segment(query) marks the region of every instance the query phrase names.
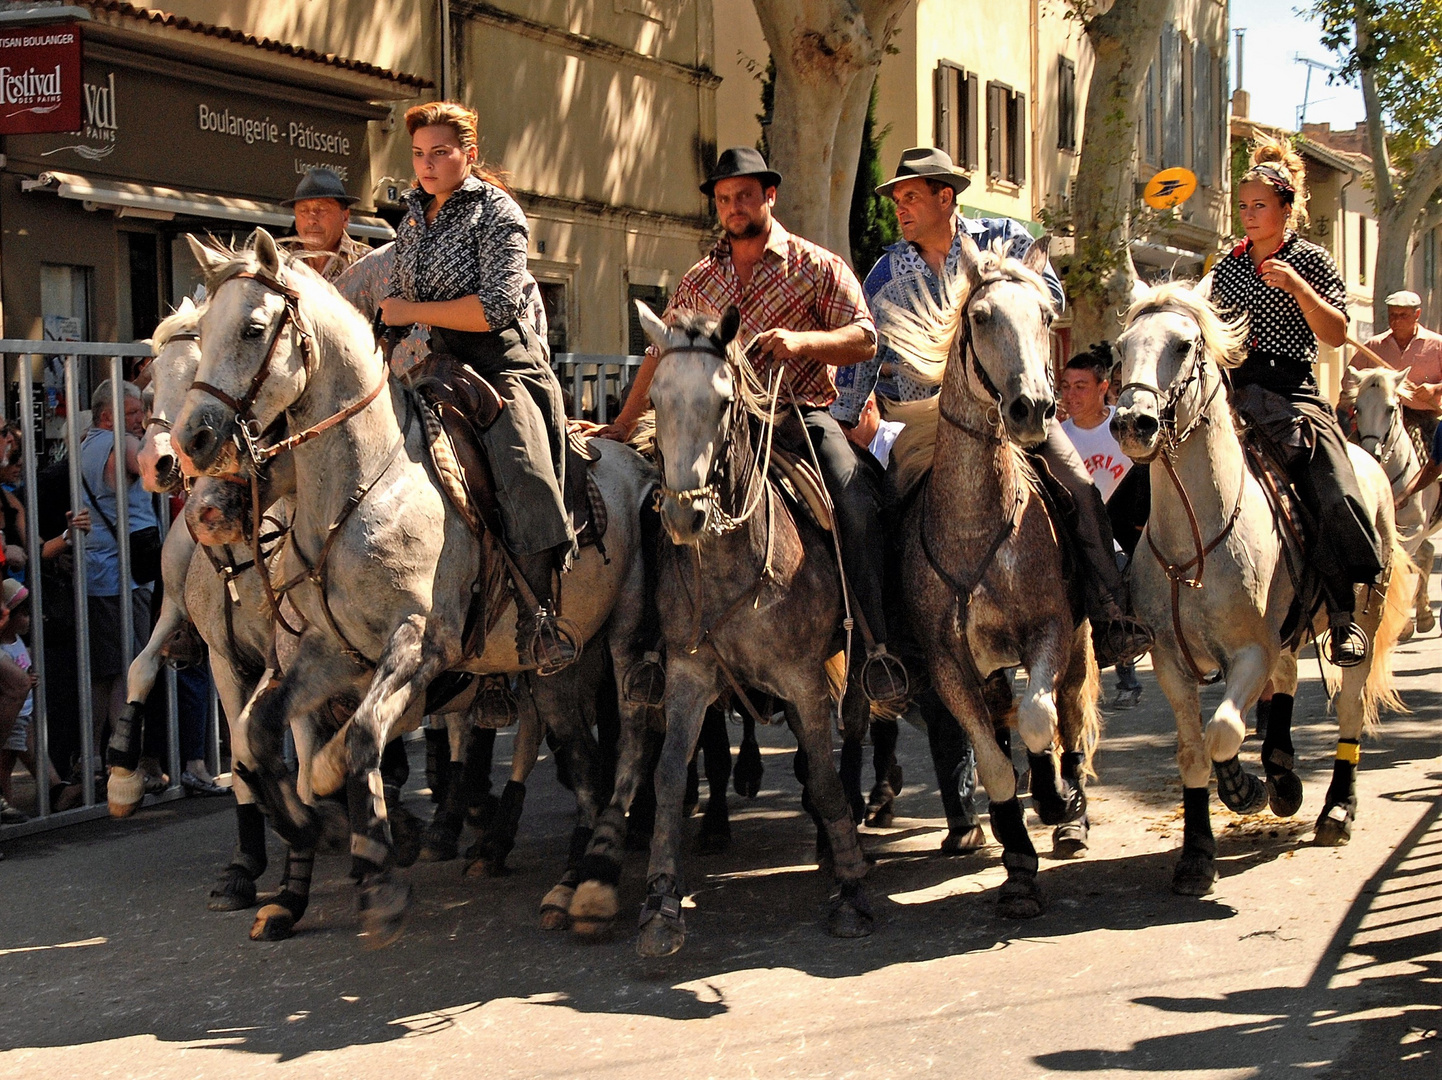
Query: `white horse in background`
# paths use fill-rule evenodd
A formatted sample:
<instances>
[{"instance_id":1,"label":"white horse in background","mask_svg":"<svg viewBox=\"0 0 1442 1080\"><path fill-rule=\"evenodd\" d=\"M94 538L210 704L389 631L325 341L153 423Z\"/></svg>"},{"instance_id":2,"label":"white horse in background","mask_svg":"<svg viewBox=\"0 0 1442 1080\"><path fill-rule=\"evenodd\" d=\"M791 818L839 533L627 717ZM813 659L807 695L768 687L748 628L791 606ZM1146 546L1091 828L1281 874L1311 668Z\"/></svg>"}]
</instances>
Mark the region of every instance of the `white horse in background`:
<instances>
[{"instance_id":1,"label":"white horse in background","mask_svg":"<svg viewBox=\"0 0 1442 1080\"><path fill-rule=\"evenodd\" d=\"M1254 813L1268 802L1280 817L1295 813L1302 803L1302 785L1293 771L1290 707L1297 683L1296 650L1284 651L1281 633L1295 595L1284 542L1261 484L1248 468L1225 390L1223 371L1244 358L1244 328L1223 323L1202 295L1185 284L1171 283L1146 291L1127 312L1125 331L1118 341L1122 387L1113 424L1123 452L1151 468L1151 509L1148 524L1130 571L1133 605L1157 632L1153 655L1157 678L1176 715L1185 820L1183 850L1173 875L1174 892L1204 896L1214 884L1216 847L1209 818L1209 779L1215 766L1221 799L1235 812ZM1335 769L1315 830L1317 844L1347 843L1356 809L1355 771L1362 733L1375 724L1380 706L1402 709L1393 687L1390 662L1411 592L1410 567L1395 530L1390 489L1380 466L1359 448L1351 448L1351 461L1389 563L1378 588L1359 587L1356 620L1374 643L1366 662L1343 670L1336 702L1339 731ZM1242 769L1238 757L1246 731L1244 719L1270 678L1274 684L1272 716L1262 753L1266 783ZM1205 727L1200 716L1199 682L1225 680L1226 695ZM1312 627L1314 635L1325 629L1325 613Z\"/></svg>"},{"instance_id":2,"label":"white horse in background","mask_svg":"<svg viewBox=\"0 0 1442 1080\"><path fill-rule=\"evenodd\" d=\"M1356 372L1356 422L1358 441L1378 462L1386 473L1394 495L1402 492L1421 469L1413 441L1405 428L1398 394L1407 372L1381 368ZM1442 490L1433 483L1395 509L1396 527L1404 549L1417 568L1419 577L1411 623L1404 629L1400 640L1409 640L1414 631L1426 634L1436 627L1436 619L1431 610L1428 590L1435 554L1430 538L1442 527L1442 512L1438 512Z\"/></svg>"}]
</instances>

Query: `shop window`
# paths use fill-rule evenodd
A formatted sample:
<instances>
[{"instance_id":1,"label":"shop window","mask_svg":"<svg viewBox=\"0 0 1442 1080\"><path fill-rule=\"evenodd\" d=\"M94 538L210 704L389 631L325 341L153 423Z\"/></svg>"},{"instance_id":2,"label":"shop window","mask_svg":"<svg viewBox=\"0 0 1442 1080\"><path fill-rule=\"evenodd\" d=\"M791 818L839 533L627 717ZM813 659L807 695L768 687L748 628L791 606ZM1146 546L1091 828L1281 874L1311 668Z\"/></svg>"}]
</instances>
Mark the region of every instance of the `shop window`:
<instances>
[{"instance_id":1,"label":"shop window","mask_svg":"<svg viewBox=\"0 0 1442 1080\"><path fill-rule=\"evenodd\" d=\"M41 264L41 302L45 340L72 341L90 340L90 268L84 266Z\"/></svg>"},{"instance_id":2,"label":"shop window","mask_svg":"<svg viewBox=\"0 0 1442 1080\"><path fill-rule=\"evenodd\" d=\"M157 242L157 236L149 233L124 233L128 243L128 284L130 316L130 336L135 339L150 338L161 317L161 305Z\"/></svg>"},{"instance_id":3,"label":"shop window","mask_svg":"<svg viewBox=\"0 0 1442 1080\"><path fill-rule=\"evenodd\" d=\"M1018 185L1024 184L1026 177L1026 98L1024 93L1020 93L1001 83L992 82L987 84L987 140L988 174L990 178Z\"/></svg>"},{"instance_id":4,"label":"shop window","mask_svg":"<svg viewBox=\"0 0 1442 1080\"><path fill-rule=\"evenodd\" d=\"M548 343L553 359L557 354L569 352L568 343L568 314L567 287L564 282L539 281L538 284L548 323Z\"/></svg>"},{"instance_id":5,"label":"shop window","mask_svg":"<svg viewBox=\"0 0 1442 1080\"><path fill-rule=\"evenodd\" d=\"M1077 147L1076 128L1077 122L1076 69L1075 63L1067 57L1059 57L1057 93L1057 148L1066 151L1075 151Z\"/></svg>"},{"instance_id":6,"label":"shop window","mask_svg":"<svg viewBox=\"0 0 1442 1080\"><path fill-rule=\"evenodd\" d=\"M646 285L630 283L627 290L628 339L628 355L643 355L649 342L644 333L634 303L638 299L645 302L659 317L664 311L670 296L664 286L656 285Z\"/></svg>"},{"instance_id":7,"label":"shop window","mask_svg":"<svg viewBox=\"0 0 1442 1080\"><path fill-rule=\"evenodd\" d=\"M940 61L934 73L934 129L935 145L949 155L957 166L964 170L975 170L978 164L979 79L976 75L949 61Z\"/></svg>"}]
</instances>

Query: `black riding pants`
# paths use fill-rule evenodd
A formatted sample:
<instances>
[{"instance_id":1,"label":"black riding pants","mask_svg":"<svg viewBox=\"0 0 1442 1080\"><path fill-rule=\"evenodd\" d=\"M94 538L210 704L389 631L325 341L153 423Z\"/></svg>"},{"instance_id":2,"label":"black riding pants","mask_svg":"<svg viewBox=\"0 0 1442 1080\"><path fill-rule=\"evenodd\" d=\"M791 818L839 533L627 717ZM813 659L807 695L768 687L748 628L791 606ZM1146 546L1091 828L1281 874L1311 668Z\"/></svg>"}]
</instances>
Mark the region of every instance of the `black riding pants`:
<instances>
[{"instance_id":1,"label":"black riding pants","mask_svg":"<svg viewBox=\"0 0 1442 1080\"><path fill-rule=\"evenodd\" d=\"M569 562L575 542L563 499L565 414L561 388L534 333L519 322L499 331L474 333L435 328L430 332L434 352L452 355L472 367L496 389L504 404L499 416L482 438L495 483L506 544L516 555L534 555L556 550L564 565Z\"/></svg>"},{"instance_id":2,"label":"black riding pants","mask_svg":"<svg viewBox=\"0 0 1442 1080\"><path fill-rule=\"evenodd\" d=\"M1083 565L1088 615L1093 621L1104 620L1104 608L1109 600L1125 607L1124 578L1117 567L1111 522L1104 501L1060 422L1053 418L1047 421L1047 439L1034 451L1042 458L1051 474L1069 492L1075 507L1075 537Z\"/></svg>"},{"instance_id":3,"label":"black riding pants","mask_svg":"<svg viewBox=\"0 0 1442 1080\"><path fill-rule=\"evenodd\" d=\"M883 495L873 471L865 468L834 417L824 408L802 406L800 411L806 434L816 452L821 474L834 506L842 555L854 603L859 607L877 643L887 641L882 582L886 541L881 519ZM790 423L777 423L776 444L809 460L809 454L798 439L793 418Z\"/></svg>"}]
</instances>

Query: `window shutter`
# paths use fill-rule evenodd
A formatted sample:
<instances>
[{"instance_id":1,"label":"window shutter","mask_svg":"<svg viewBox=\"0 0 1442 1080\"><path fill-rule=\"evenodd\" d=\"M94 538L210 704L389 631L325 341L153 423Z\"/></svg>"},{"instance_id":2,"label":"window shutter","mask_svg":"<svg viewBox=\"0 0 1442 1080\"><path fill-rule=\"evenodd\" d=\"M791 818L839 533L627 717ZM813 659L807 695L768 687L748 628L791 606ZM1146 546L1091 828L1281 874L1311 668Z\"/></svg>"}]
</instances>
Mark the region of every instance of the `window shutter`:
<instances>
[{"instance_id":1,"label":"window shutter","mask_svg":"<svg viewBox=\"0 0 1442 1080\"><path fill-rule=\"evenodd\" d=\"M979 164L978 143L978 128L980 113L979 77L975 74L967 74L964 83L964 107L962 119L961 143L962 157L959 163L964 170L976 170Z\"/></svg>"},{"instance_id":2,"label":"window shutter","mask_svg":"<svg viewBox=\"0 0 1442 1080\"><path fill-rule=\"evenodd\" d=\"M1057 98L1057 149L1072 151L1076 150L1076 72L1074 63L1066 57L1062 57L1059 64Z\"/></svg>"},{"instance_id":3,"label":"window shutter","mask_svg":"<svg viewBox=\"0 0 1442 1080\"><path fill-rule=\"evenodd\" d=\"M1010 103L1012 120L1008 134L1009 150L1009 158L1008 179L1021 186L1026 181L1027 151L1028 147L1026 109L1026 94L1018 92L1012 95Z\"/></svg>"},{"instance_id":4,"label":"window shutter","mask_svg":"<svg viewBox=\"0 0 1442 1080\"><path fill-rule=\"evenodd\" d=\"M954 156L956 150L951 144L951 134L953 122L949 91L953 81L951 69L944 64L939 64L934 72L934 133L935 145L940 149Z\"/></svg>"},{"instance_id":5,"label":"window shutter","mask_svg":"<svg viewBox=\"0 0 1442 1080\"><path fill-rule=\"evenodd\" d=\"M1003 159L1006 97L1004 88L990 82L987 87L986 118L987 146L987 173L990 178L999 180L1005 173L1005 163Z\"/></svg>"}]
</instances>

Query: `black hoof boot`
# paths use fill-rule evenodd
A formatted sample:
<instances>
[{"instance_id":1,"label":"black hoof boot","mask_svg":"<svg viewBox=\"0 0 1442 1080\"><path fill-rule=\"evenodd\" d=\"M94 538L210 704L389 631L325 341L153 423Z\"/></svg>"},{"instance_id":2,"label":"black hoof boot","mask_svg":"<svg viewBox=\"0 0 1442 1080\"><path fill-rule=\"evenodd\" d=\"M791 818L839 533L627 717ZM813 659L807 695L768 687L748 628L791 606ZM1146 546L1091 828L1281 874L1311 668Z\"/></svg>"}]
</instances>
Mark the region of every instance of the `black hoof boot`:
<instances>
[{"instance_id":1,"label":"black hoof boot","mask_svg":"<svg viewBox=\"0 0 1442 1080\"><path fill-rule=\"evenodd\" d=\"M1261 754L1270 806L1273 814L1281 818L1291 817L1300 809L1303 799L1303 785L1294 772L1294 752L1291 730L1294 702L1293 695L1274 694L1269 708L1268 731L1262 746Z\"/></svg>"},{"instance_id":2,"label":"black hoof boot","mask_svg":"<svg viewBox=\"0 0 1442 1080\"><path fill-rule=\"evenodd\" d=\"M868 936L874 931L875 915L860 881L843 881L838 883L838 890L829 900L826 921L826 930L830 936L842 938L859 938Z\"/></svg>"},{"instance_id":3,"label":"black hoof boot","mask_svg":"<svg viewBox=\"0 0 1442 1080\"><path fill-rule=\"evenodd\" d=\"M640 932L637 945L638 954L643 958L656 959L672 955L679 951L684 942L686 930L682 902L682 893L678 883L671 877L662 875L649 884L647 897L643 905L639 921Z\"/></svg>"},{"instance_id":4,"label":"black hoof boot","mask_svg":"<svg viewBox=\"0 0 1442 1080\"><path fill-rule=\"evenodd\" d=\"M1222 762L1214 762L1219 797L1227 808L1240 815L1257 814L1268 802L1267 786L1257 777L1245 771L1238 757Z\"/></svg>"},{"instance_id":5,"label":"black hoof boot","mask_svg":"<svg viewBox=\"0 0 1442 1080\"><path fill-rule=\"evenodd\" d=\"M737 794L747 798L754 798L759 792L764 772L763 762L758 742L744 738L739 749L733 773L733 786Z\"/></svg>"},{"instance_id":6,"label":"black hoof boot","mask_svg":"<svg viewBox=\"0 0 1442 1080\"><path fill-rule=\"evenodd\" d=\"M1356 763L1348 759L1359 754L1359 743L1349 740L1339 740L1338 759L1334 763L1334 774L1328 790L1323 810L1315 826L1315 842L1320 846L1342 846L1350 842L1357 805L1355 786Z\"/></svg>"},{"instance_id":7,"label":"black hoof boot","mask_svg":"<svg viewBox=\"0 0 1442 1080\"><path fill-rule=\"evenodd\" d=\"M1079 819L1086 812L1086 798L1084 789L1058 775L1055 759L1051 753L1035 754L1028 751L1028 760L1030 768L1030 789L1034 809L1043 824L1054 826Z\"/></svg>"},{"instance_id":8,"label":"black hoof boot","mask_svg":"<svg viewBox=\"0 0 1442 1080\"><path fill-rule=\"evenodd\" d=\"M1172 891L1179 895L1199 897L1210 893L1218 877L1215 867L1216 845L1211 829L1209 814L1209 788L1183 788L1184 823L1184 841L1181 855L1174 870Z\"/></svg>"},{"instance_id":9,"label":"black hoof boot","mask_svg":"<svg viewBox=\"0 0 1442 1080\"><path fill-rule=\"evenodd\" d=\"M1053 856L1058 859L1074 859L1083 857L1088 850L1089 830L1089 819L1084 812L1076 821L1064 823L1056 827L1053 832Z\"/></svg>"},{"instance_id":10,"label":"black hoof boot","mask_svg":"<svg viewBox=\"0 0 1442 1080\"><path fill-rule=\"evenodd\" d=\"M1044 912L1044 904L1037 880L1039 863L1036 856L1017 852L1006 852L1003 856L1003 864L1009 875L998 891L998 913L1002 918L1017 919L1027 919L1037 917Z\"/></svg>"},{"instance_id":11,"label":"black hoof boot","mask_svg":"<svg viewBox=\"0 0 1442 1080\"><path fill-rule=\"evenodd\" d=\"M256 879L260 872L253 873L250 867L233 862L221 870L215 885L210 891L207 901L207 910L218 912L228 912L248 909L257 903Z\"/></svg>"}]
</instances>

